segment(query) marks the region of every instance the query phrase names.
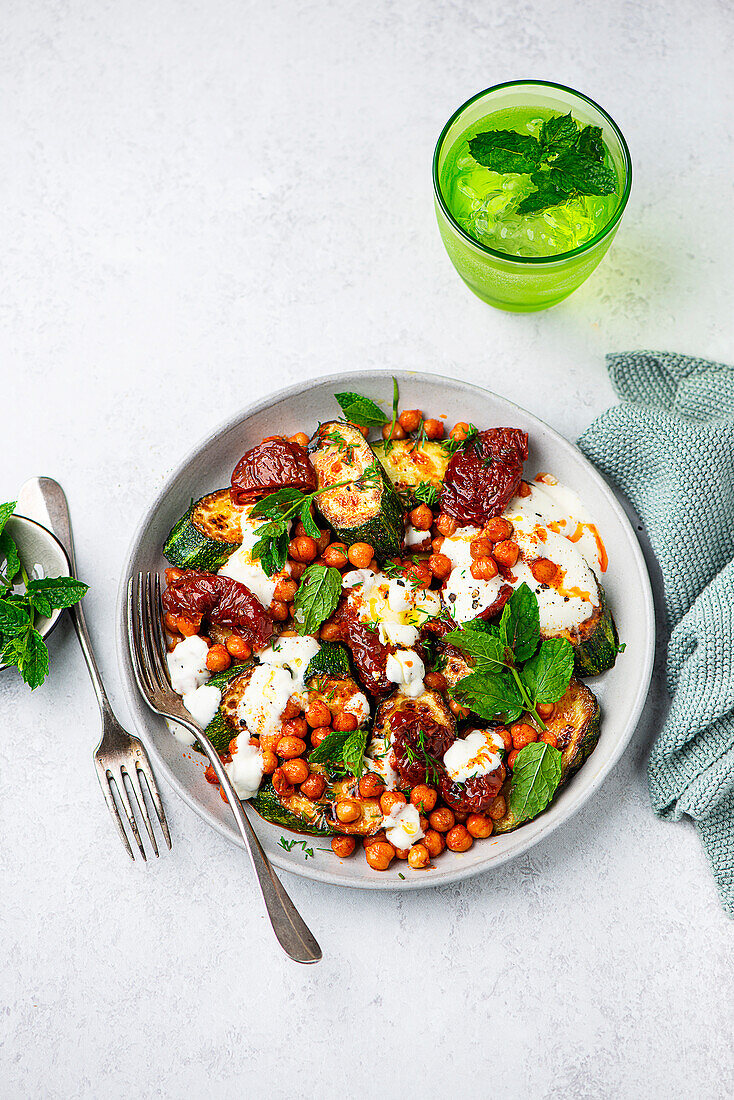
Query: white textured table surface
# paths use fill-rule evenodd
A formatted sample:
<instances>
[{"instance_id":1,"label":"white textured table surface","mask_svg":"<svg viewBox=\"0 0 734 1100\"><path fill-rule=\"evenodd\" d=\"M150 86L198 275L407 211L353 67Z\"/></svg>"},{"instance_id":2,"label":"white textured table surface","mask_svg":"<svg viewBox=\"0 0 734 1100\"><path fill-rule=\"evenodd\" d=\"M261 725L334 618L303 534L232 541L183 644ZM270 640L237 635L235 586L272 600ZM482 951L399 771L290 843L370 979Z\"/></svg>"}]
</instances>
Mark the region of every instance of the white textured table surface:
<instances>
[{"instance_id":1,"label":"white textured table surface","mask_svg":"<svg viewBox=\"0 0 734 1100\"><path fill-rule=\"evenodd\" d=\"M731 360L732 150L731 62L734 20L727 0L606 1L334 3L169 2L81 3L6 3L1 26L3 269L3 453L0 498L9 499L28 476L49 473L65 484L71 503L91 627L114 702L127 718L118 685L112 625L118 575L133 524L169 470L200 435L248 400L301 378L351 367L424 368L481 383L525 405L573 439L613 398L602 363L605 351L651 346ZM99 718L76 642L66 622L51 639L52 676L32 697L10 673L0 683L3 736L0 793L0 1093L5 1097L433 1097L729 1097L734 1090L731 1044L734 945L693 827L658 823L648 807L643 760L664 708L659 678L631 749L590 805L526 857L462 886L403 896L340 892L289 876L286 884L325 948L319 967L301 969L279 956L243 858L165 789L174 850L150 866L130 863L111 827L90 763ZM610 109L629 141L636 173L632 199L612 252L582 290L551 312L523 316L498 313L471 296L448 263L434 223L430 182L432 144L450 111L478 88L522 76L552 78L582 89Z\"/></svg>"}]
</instances>

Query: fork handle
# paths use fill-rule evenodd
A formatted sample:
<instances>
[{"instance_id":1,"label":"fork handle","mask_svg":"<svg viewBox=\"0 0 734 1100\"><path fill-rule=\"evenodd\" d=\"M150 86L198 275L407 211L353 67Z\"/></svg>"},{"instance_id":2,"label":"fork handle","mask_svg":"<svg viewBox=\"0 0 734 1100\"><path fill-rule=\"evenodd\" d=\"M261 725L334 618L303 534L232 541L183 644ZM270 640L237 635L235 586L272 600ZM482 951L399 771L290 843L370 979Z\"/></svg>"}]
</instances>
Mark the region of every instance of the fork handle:
<instances>
[{"instance_id":1,"label":"fork handle","mask_svg":"<svg viewBox=\"0 0 734 1100\"><path fill-rule=\"evenodd\" d=\"M19 504L26 513L31 512L56 536L66 551L69 561L72 576L76 577L77 573L73 537L68 503L63 489L59 483L49 477L36 477L25 483L19 496ZM102 714L113 714L95 658L81 602L69 609Z\"/></svg>"},{"instance_id":2,"label":"fork handle","mask_svg":"<svg viewBox=\"0 0 734 1100\"><path fill-rule=\"evenodd\" d=\"M175 720L196 737L212 765L233 813L256 873L268 914L275 934L281 946L291 959L300 963L314 963L322 958L321 948L301 917L275 872L259 840L214 746L199 726L177 716Z\"/></svg>"}]
</instances>

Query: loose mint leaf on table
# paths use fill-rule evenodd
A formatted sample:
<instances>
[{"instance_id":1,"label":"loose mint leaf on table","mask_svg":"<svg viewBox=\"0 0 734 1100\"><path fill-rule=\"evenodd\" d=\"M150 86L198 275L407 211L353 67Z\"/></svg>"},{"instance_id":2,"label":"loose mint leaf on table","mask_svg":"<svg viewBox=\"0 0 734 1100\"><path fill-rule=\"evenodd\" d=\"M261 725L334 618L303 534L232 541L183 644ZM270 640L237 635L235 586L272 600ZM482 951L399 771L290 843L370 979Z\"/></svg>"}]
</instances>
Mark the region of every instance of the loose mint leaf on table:
<instances>
[{"instance_id":1,"label":"loose mint leaf on table","mask_svg":"<svg viewBox=\"0 0 734 1100\"><path fill-rule=\"evenodd\" d=\"M13 513L18 502L15 501L0 504L0 532L2 531L8 519Z\"/></svg>"},{"instance_id":2,"label":"loose mint leaf on table","mask_svg":"<svg viewBox=\"0 0 734 1100\"><path fill-rule=\"evenodd\" d=\"M0 593L11 586L14 579L20 570L21 564L16 544L7 531L1 531L0 536Z\"/></svg>"},{"instance_id":3,"label":"loose mint leaf on table","mask_svg":"<svg viewBox=\"0 0 734 1100\"><path fill-rule=\"evenodd\" d=\"M617 181L614 172L603 164L572 149L563 152L552 163L552 174L558 186L576 190L583 195L603 195L612 194L616 191Z\"/></svg>"},{"instance_id":4,"label":"loose mint leaf on table","mask_svg":"<svg viewBox=\"0 0 734 1100\"><path fill-rule=\"evenodd\" d=\"M587 125L580 132L576 146L579 153L601 163L604 161L604 151L602 137L602 128L597 126Z\"/></svg>"},{"instance_id":5,"label":"loose mint leaf on table","mask_svg":"<svg viewBox=\"0 0 734 1100\"><path fill-rule=\"evenodd\" d=\"M561 776L561 751L543 742L534 742L521 749L515 760L509 796L510 811L518 823L534 818L549 804L558 786Z\"/></svg>"},{"instance_id":6,"label":"loose mint leaf on table","mask_svg":"<svg viewBox=\"0 0 734 1100\"><path fill-rule=\"evenodd\" d=\"M18 604L0 598L0 634L8 638L24 633L30 626L30 618L27 612Z\"/></svg>"},{"instance_id":7,"label":"loose mint leaf on table","mask_svg":"<svg viewBox=\"0 0 734 1100\"><path fill-rule=\"evenodd\" d=\"M517 686L509 672L503 670L496 673L480 672L476 671L458 681L451 693L458 702L488 721L498 720L504 722L513 722L523 713L524 707L522 698Z\"/></svg>"},{"instance_id":8,"label":"loose mint leaf on table","mask_svg":"<svg viewBox=\"0 0 734 1100\"><path fill-rule=\"evenodd\" d=\"M532 656L537 648L540 637L538 601L536 597L526 583L522 583L514 592L504 607L499 625L499 638L513 652L516 663L524 662Z\"/></svg>"},{"instance_id":9,"label":"loose mint leaf on table","mask_svg":"<svg viewBox=\"0 0 734 1100\"><path fill-rule=\"evenodd\" d=\"M542 159L542 150L537 140L529 135L523 135L511 130L499 130L480 133L469 140L469 150L472 157L481 165L499 173L530 173L539 167Z\"/></svg>"},{"instance_id":10,"label":"loose mint leaf on table","mask_svg":"<svg viewBox=\"0 0 734 1100\"><path fill-rule=\"evenodd\" d=\"M546 157L559 153L564 149L574 146L578 139L580 133L570 111L567 115L555 116L543 122L540 137L540 143Z\"/></svg>"},{"instance_id":11,"label":"loose mint leaf on table","mask_svg":"<svg viewBox=\"0 0 734 1100\"><path fill-rule=\"evenodd\" d=\"M363 427L381 426L386 423L388 419L375 402L365 396L350 392L342 392L334 395L348 421Z\"/></svg>"},{"instance_id":12,"label":"loose mint leaf on table","mask_svg":"<svg viewBox=\"0 0 734 1100\"><path fill-rule=\"evenodd\" d=\"M69 608L81 600L88 590L88 586L72 577L41 578L40 579L30 580L26 586L27 594L35 607L38 596L53 609Z\"/></svg>"},{"instance_id":13,"label":"loose mint leaf on table","mask_svg":"<svg viewBox=\"0 0 734 1100\"><path fill-rule=\"evenodd\" d=\"M516 213L522 216L541 212L549 208L565 202L572 195L572 190L562 185L562 178L559 173L555 173L551 171L540 171L532 175L532 180L536 186L536 190L527 195L516 207Z\"/></svg>"},{"instance_id":14,"label":"loose mint leaf on table","mask_svg":"<svg viewBox=\"0 0 734 1100\"><path fill-rule=\"evenodd\" d=\"M313 634L335 609L342 591L342 577L338 569L321 565L312 565L304 573L294 599L294 622L298 633L302 635Z\"/></svg>"},{"instance_id":15,"label":"loose mint leaf on table","mask_svg":"<svg viewBox=\"0 0 734 1100\"><path fill-rule=\"evenodd\" d=\"M566 693L573 671L574 664L573 647L567 639L558 637L543 641L537 654L524 665L522 672L523 682L534 704L556 703Z\"/></svg>"},{"instance_id":16,"label":"loose mint leaf on table","mask_svg":"<svg viewBox=\"0 0 734 1100\"><path fill-rule=\"evenodd\" d=\"M351 732L344 743L342 753L342 757L345 768L349 770L355 778L361 777L364 770L364 755L367 742L368 730L364 728Z\"/></svg>"}]
</instances>

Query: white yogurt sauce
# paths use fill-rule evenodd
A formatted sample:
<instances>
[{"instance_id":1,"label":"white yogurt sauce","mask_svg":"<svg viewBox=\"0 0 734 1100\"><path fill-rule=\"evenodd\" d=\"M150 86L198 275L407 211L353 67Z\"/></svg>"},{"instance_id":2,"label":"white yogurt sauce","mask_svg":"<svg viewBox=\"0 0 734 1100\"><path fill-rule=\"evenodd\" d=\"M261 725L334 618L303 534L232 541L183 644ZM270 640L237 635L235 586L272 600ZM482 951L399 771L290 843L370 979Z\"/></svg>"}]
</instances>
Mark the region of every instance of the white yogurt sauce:
<instances>
[{"instance_id":1,"label":"white yogurt sauce","mask_svg":"<svg viewBox=\"0 0 734 1100\"><path fill-rule=\"evenodd\" d=\"M386 667L386 674L387 678L397 684L400 693L415 699L422 694L425 688L424 682L425 668L423 661L414 650L398 650L397 652L388 656Z\"/></svg>"},{"instance_id":2,"label":"white yogurt sauce","mask_svg":"<svg viewBox=\"0 0 734 1100\"><path fill-rule=\"evenodd\" d=\"M597 527L586 507L574 491L560 483L549 474L543 474L530 484L531 492L527 497L516 497L511 500L504 512L505 517L514 523L514 516L523 516L536 523L540 523L572 542L591 566L605 573L607 566L606 552Z\"/></svg>"},{"instance_id":3,"label":"white yogurt sauce","mask_svg":"<svg viewBox=\"0 0 734 1100\"><path fill-rule=\"evenodd\" d=\"M387 790L394 790L398 786L399 776L397 772L390 763L391 755L391 750L384 737L375 735L370 740L365 758L368 769L379 775L383 780Z\"/></svg>"},{"instance_id":4,"label":"white yogurt sauce","mask_svg":"<svg viewBox=\"0 0 734 1100\"><path fill-rule=\"evenodd\" d=\"M221 692L215 687L207 684L211 674L206 667L206 660L209 649L205 641L198 634L184 639L176 645L173 651L167 654L167 662L173 690L182 697L183 705L202 728L206 727L215 714L221 700ZM169 729L180 742L188 746L194 745L195 738L189 731L176 723L168 722Z\"/></svg>"},{"instance_id":5,"label":"white yogurt sauce","mask_svg":"<svg viewBox=\"0 0 734 1100\"><path fill-rule=\"evenodd\" d=\"M377 624L379 640L386 645L394 645L409 648L418 641L420 630L427 620L440 613L441 603L439 594L416 586L406 577L388 578L385 574L364 570L355 570L343 575L343 587L350 589L349 599L361 622Z\"/></svg>"},{"instance_id":6,"label":"white yogurt sauce","mask_svg":"<svg viewBox=\"0 0 734 1100\"><path fill-rule=\"evenodd\" d=\"M458 738L445 753L443 759L448 774L455 783L464 783L468 779L488 774L495 771L502 761L496 750L505 748L501 737L493 731L471 730L462 738Z\"/></svg>"},{"instance_id":7,"label":"white yogurt sauce","mask_svg":"<svg viewBox=\"0 0 734 1100\"><path fill-rule=\"evenodd\" d=\"M442 595L445 604L456 622L462 623L477 616L492 605L496 599L503 581L499 575L488 581L478 581L473 578L470 571L472 560L470 552L470 541L480 533L480 528L470 526L458 529L453 536L444 539L440 552L450 559L454 567L443 588Z\"/></svg>"},{"instance_id":8,"label":"white yogurt sauce","mask_svg":"<svg viewBox=\"0 0 734 1100\"><path fill-rule=\"evenodd\" d=\"M382 826L386 831L386 839L397 849L406 850L423 838L425 834L420 825L420 816L417 807L410 803L405 804L399 803L394 806L389 814L383 817Z\"/></svg>"},{"instance_id":9,"label":"white yogurt sauce","mask_svg":"<svg viewBox=\"0 0 734 1100\"><path fill-rule=\"evenodd\" d=\"M249 735L260 736L279 732L281 714L292 695L301 696L304 702L305 674L309 662L319 652L320 646L315 639L309 636L280 639L259 654L260 664L254 668L237 710L239 720L245 725Z\"/></svg>"},{"instance_id":10,"label":"white yogurt sauce","mask_svg":"<svg viewBox=\"0 0 734 1100\"><path fill-rule=\"evenodd\" d=\"M220 575L227 576L245 585L266 609L273 601L276 586L280 577L271 578L267 575L259 559L253 559L251 552L259 537L254 532L266 520L260 517L250 520L250 514L255 505L250 505L243 508L240 520L242 535L242 544L219 570ZM286 562L285 573L290 572L290 565Z\"/></svg>"},{"instance_id":11,"label":"white yogurt sauce","mask_svg":"<svg viewBox=\"0 0 734 1100\"><path fill-rule=\"evenodd\" d=\"M263 776L263 757L259 749L249 744L248 737L237 738L236 750L230 763L225 764L225 769L239 798L244 799L250 799L257 793Z\"/></svg>"},{"instance_id":12,"label":"white yogurt sauce","mask_svg":"<svg viewBox=\"0 0 734 1100\"><path fill-rule=\"evenodd\" d=\"M407 524L406 529L404 543L406 548L412 549L430 543L431 539L431 535L430 531L417 529L411 524Z\"/></svg>"},{"instance_id":13,"label":"white yogurt sauce","mask_svg":"<svg viewBox=\"0 0 734 1100\"><path fill-rule=\"evenodd\" d=\"M203 729L210 723L218 709L222 696L221 691L214 685L204 684L193 690L183 695L182 700L184 706Z\"/></svg>"}]
</instances>

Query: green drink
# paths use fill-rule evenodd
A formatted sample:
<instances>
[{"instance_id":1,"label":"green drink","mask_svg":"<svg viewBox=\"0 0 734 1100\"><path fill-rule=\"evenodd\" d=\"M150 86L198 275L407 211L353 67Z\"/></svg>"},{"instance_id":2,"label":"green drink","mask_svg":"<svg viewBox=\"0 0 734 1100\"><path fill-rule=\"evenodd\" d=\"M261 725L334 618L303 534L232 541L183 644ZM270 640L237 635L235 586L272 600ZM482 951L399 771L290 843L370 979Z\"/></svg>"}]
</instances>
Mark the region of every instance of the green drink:
<instances>
[{"instance_id":1,"label":"green drink","mask_svg":"<svg viewBox=\"0 0 734 1100\"><path fill-rule=\"evenodd\" d=\"M593 271L611 244L628 197L631 183L631 166L624 138L607 114L588 99L562 86L535 82L515 82L480 93L457 111L444 128L434 155L434 184L438 222L447 251L462 278L480 298L500 308L518 311L541 310L565 298Z\"/></svg>"}]
</instances>

